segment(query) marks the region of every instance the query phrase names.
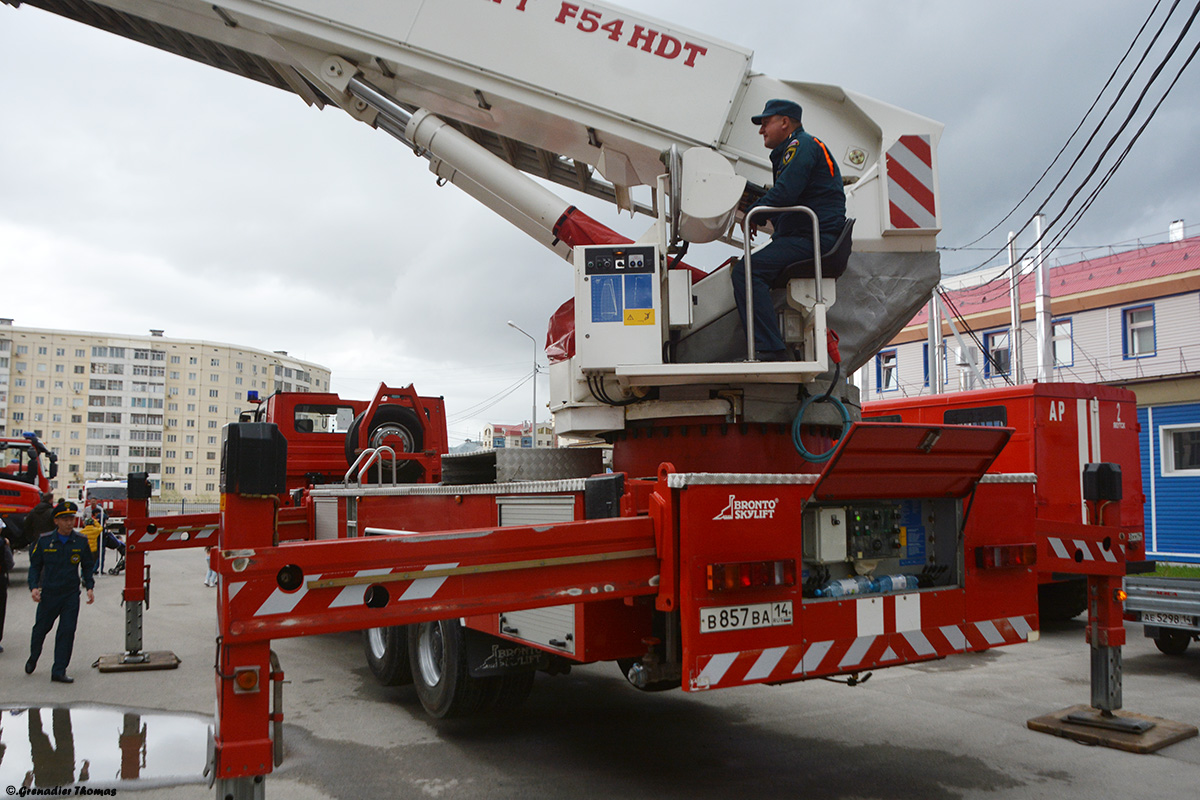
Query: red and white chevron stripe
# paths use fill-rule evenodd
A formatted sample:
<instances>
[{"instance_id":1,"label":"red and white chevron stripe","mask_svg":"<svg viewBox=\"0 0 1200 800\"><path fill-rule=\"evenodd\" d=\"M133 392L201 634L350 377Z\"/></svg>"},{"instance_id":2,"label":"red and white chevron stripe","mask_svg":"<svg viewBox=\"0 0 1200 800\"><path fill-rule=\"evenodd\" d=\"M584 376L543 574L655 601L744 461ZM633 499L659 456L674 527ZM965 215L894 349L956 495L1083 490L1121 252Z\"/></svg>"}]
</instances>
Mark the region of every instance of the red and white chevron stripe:
<instances>
[{"instance_id":1,"label":"red and white chevron stripe","mask_svg":"<svg viewBox=\"0 0 1200 800\"><path fill-rule=\"evenodd\" d=\"M886 153L888 204L888 220L893 229L912 230L937 228L937 209L931 137L927 135L907 135L901 137Z\"/></svg>"},{"instance_id":2,"label":"red and white chevron stripe","mask_svg":"<svg viewBox=\"0 0 1200 800\"><path fill-rule=\"evenodd\" d=\"M1118 563L1118 556L1113 550L1104 548L1099 542L1089 542L1079 539L1067 539L1055 537L1048 537L1047 541L1054 555L1065 560L1078 560L1085 562L1103 561L1112 564ZM1122 558L1124 557L1125 545L1121 543Z\"/></svg>"},{"instance_id":3,"label":"red and white chevron stripe","mask_svg":"<svg viewBox=\"0 0 1200 800\"><path fill-rule=\"evenodd\" d=\"M203 542L205 546L216 543L217 524L202 526L184 526L173 528L160 527L153 533L143 532L135 540L144 547L155 543L206 540L212 540Z\"/></svg>"},{"instance_id":4,"label":"red and white chevron stripe","mask_svg":"<svg viewBox=\"0 0 1200 800\"><path fill-rule=\"evenodd\" d=\"M1022 616L921 628L921 594L913 594L868 597L855 600L857 624L844 638L816 639L803 644L737 651L698 656L691 686L693 690L721 688L759 682L780 682L907 663L1003 645L1028 641L1033 631L1033 619Z\"/></svg>"},{"instance_id":5,"label":"red and white chevron stripe","mask_svg":"<svg viewBox=\"0 0 1200 800\"><path fill-rule=\"evenodd\" d=\"M308 614L325 610L364 605L368 584L351 585L336 589L308 590L308 583L323 579L321 574L305 575L305 580L296 591L286 592L276 586L268 592L243 593L248 584L244 581L230 581L228 589L228 598L231 608L236 608L239 616L258 618L296 613ZM446 575L430 578L421 578L411 581L395 602L400 602L432 598L447 580ZM356 571L352 577L381 576L408 570L382 568ZM427 565L425 571L451 569L458 566L458 562ZM351 577L340 572L336 577Z\"/></svg>"}]
</instances>

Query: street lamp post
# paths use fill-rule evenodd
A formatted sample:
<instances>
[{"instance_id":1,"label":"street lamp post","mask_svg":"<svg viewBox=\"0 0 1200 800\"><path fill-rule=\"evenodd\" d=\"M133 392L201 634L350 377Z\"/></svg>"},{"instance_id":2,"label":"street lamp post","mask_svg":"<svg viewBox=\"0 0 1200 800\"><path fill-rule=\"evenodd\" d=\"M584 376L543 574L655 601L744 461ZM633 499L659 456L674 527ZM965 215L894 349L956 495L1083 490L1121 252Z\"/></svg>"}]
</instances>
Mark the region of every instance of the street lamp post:
<instances>
[{"instance_id":1,"label":"street lamp post","mask_svg":"<svg viewBox=\"0 0 1200 800\"><path fill-rule=\"evenodd\" d=\"M509 319L507 325L530 339L533 345L533 400L531 418L531 447L537 449L537 432L536 427L537 405L536 398L537 368L537 340Z\"/></svg>"}]
</instances>

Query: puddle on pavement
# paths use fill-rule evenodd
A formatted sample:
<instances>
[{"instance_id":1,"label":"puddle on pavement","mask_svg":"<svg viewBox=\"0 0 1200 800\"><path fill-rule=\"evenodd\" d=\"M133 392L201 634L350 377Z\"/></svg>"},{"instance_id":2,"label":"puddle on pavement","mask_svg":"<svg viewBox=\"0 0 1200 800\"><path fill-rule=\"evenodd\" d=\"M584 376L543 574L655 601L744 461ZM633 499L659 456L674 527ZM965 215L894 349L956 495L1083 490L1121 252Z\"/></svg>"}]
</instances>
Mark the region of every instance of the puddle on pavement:
<instances>
[{"instance_id":1,"label":"puddle on pavement","mask_svg":"<svg viewBox=\"0 0 1200 800\"><path fill-rule=\"evenodd\" d=\"M205 781L203 773L207 759L210 719L198 715L78 705L62 706L0 708L0 786L45 788L74 785L96 789L109 788L135 789Z\"/></svg>"}]
</instances>

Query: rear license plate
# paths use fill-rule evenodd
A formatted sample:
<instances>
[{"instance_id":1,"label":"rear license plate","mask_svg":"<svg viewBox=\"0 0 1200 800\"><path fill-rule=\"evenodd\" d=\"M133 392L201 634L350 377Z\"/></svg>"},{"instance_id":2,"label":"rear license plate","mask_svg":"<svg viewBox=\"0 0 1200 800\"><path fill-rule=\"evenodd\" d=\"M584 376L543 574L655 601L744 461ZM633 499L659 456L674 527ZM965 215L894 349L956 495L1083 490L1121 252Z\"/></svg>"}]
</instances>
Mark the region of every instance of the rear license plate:
<instances>
[{"instance_id":1,"label":"rear license plate","mask_svg":"<svg viewBox=\"0 0 1200 800\"><path fill-rule=\"evenodd\" d=\"M1180 627L1194 628L1198 627L1196 618L1192 616L1187 615L1157 612L1142 612L1142 622L1149 624L1159 624Z\"/></svg>"},{"instance_id":2,"label":"rear license plate","mask_svg":"<svg viewBox=\"0 0 1200 800\"><path fill-rule=\"evenodd\" d=\"M700 608L700 632L715 632L792 625L792 601L708 608Z\"/></svg>"}]
</instances>

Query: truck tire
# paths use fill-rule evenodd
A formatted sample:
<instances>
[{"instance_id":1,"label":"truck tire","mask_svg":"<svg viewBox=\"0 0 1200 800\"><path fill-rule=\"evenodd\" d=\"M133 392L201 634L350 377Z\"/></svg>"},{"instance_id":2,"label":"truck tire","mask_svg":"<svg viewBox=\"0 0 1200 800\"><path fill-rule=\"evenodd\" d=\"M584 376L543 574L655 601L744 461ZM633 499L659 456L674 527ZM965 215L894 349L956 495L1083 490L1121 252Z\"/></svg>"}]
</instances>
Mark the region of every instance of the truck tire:
<instances>
[{"instance_id":1,"label":"truck tire","mask_svg":"<svg viewBox=\"0 0 1200 800\"><path fill-rule=\"evenodd\" d=\"M1192 636L1184 631L1161 629L1159 634L1154 640L1156 646L1163 654L1174 656L1183 655L1190 644Z\"/></svg>"},{"instance_id":2,"label":"truck tire","mask_svg":"<svg viewBox=\"0 0 1200 800\"><path fill-rule=\"evenodd\" d=\"M1044 621L1063 622L1073 619L1087 609L1086 581L1080 580L1041 584L1038 588L1038 601L1039 615Z\"/></svg>"},{"instance_id":3,"label":"truck tire","mask_svg":"<svg viewBox=\"0 0 1200 800\"><path fill-rule=\"evenodd\" d=\"M417 413L409 408L394 404L379 405L368 424L367 447L378 447L387 443L396 453L407 452L419 452L423 447L423 426ZM352 465L361 452L358 447L359 432L365 415L365 411L356 417L347 430L345 442L345 452L348 465ZM412 461L397 461L395 467L395 483L412 483L420 479L423 470L419 463ZM393 481L393 463L384 458L382 472L384 481ZM364 477L366 482L374 482L381 471L373 465Z\"/></svg>"},{"instance_id":4,"label":"truck tire","mask_svg":"<svg viewBox=\"0 0 1200 800\"><path fill-rule=\"evenodd\" d=\"M430 715L438 719L467 716L481 710L496 678L481 679L471 677L468 671L462 627L458 620L452 619L408 625L408 647L412 678L420 703Z\"/></svg>"},{"instance_id":5,"label":"truck tire","mask_svg":"<svg viewBox=\"0 0 1200 800\"><path fill-rule=\"evenodd\" d=\"M368 629L362 632L364 651L369 669L382 686L401 686L411 684L413 680L408 651L408 641L407 626L388 627Z\"/></svg>"}]
</instances>

